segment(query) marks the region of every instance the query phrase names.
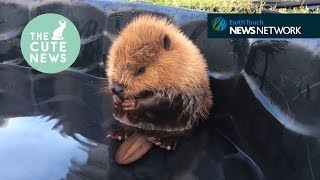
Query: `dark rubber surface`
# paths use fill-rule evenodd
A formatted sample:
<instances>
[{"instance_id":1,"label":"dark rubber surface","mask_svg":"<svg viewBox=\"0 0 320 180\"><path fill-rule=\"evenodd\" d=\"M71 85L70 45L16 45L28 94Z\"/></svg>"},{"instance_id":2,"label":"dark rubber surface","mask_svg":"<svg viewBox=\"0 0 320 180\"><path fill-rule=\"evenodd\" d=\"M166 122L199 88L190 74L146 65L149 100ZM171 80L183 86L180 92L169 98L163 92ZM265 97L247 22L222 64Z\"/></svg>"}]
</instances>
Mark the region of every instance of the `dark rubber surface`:
<instances>
[{"instance_id":1,"label":"dark rubber surface","mask_svg":"<svg viewBox=\"0 0 320 180\"><path fill-rule=\"evenodd\" d=\"M153 179L194 179L205 180L210 179L243 180L260 179L283 180L320 179L320 45L320 39L207 39L206 28L207 13L183 9L150 5L146 3L122 3L115 1L84 0L72 1L33 1L18 0L12 1L0 0L0 170L0 179L106 179L110 180ZM104 138L106 130L114 123L109 95L103 89L106 85L104 69L107 51L113 39L129 20L144 12L151 12L172 18L194 42L198 45L208 61L213 92L215 96L215 104L209 122L202 123L191 136L182 140L175 152L168 152L155 147L143 158L133 165L121 166L114 163L114 156L118 143ZM50 12L58 13L67 17L76 25L80 33L82 45L78 59L69 71L53 75L42 74L30 69L22 57L20 49L20 36L25 25L35 16Z\"/></svg>"}]
</instances>

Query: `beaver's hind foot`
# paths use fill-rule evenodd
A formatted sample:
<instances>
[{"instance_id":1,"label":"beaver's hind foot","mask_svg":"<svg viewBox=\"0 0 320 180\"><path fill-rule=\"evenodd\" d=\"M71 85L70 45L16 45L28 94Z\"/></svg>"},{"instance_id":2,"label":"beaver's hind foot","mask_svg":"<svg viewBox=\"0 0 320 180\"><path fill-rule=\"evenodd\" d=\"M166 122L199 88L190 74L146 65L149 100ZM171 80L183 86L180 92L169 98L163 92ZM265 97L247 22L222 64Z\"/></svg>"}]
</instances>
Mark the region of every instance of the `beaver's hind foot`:
<instances>
[{"instance_id":1,"label":"beaver's hind foot","mask_svg":"<svg viewBox=\"0 0 320 180\"><path fill-rule=\"evenodd\" d=\"M158 146L167 150L175 150L176 147L178 143L179 139L179 137L173 136L171 137L164 137L166 138L158 137L148 137L148 140L154 144Z\"/></svg>"},{"instance_id":2,"label":"beaver's hind foot","mask_svg":"<svg viewBox=\"0 0 320 180\"><path fill-rule=\"evenodd\" d=\"M110 139L122 140L126 140L133 132L134 131L128 130L129 129L119 127L119 128L109 130L109 132L107 132L106 137Z\"/></svg>"}]
</instances>

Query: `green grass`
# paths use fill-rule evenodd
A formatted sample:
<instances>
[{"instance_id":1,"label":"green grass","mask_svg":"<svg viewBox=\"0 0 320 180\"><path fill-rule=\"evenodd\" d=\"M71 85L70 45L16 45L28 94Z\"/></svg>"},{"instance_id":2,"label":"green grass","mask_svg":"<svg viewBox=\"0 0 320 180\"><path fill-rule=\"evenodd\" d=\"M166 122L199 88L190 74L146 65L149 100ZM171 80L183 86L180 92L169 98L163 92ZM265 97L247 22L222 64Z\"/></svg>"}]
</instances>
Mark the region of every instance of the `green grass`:
<instances>
[{"instance_id":1,"label":"green grass","mask_svg":"<svg viewBox=\"0 0 320 180\"><path fill-rule=\"evenodd\" d=\"M306 6L302 6L295 8L291 9L287 9L283 8L277 9L274 7L269 10L272 10L277 11L283 13L315 13L319 14L320 12L320 8L318 8L314 11L310 12L309 8Z\"/></svg>"},{"instance_id":2,"label":"green grass","mask_svg":"<svg viewBox=\"0 0 320 180\"><path fill-rule=\"evenodd\" d=\"M258 6L254 7L254 6L251 2L253 1L251 0L142 0L140 1L148 2L161 5L177 7L189 8L193 9L209 11L213 11L214 7L218 7L218 12L229 13L261 13L262 8L264 3ZM280 11L278 12L285 13L320 13L320 9L319 8L315 11L309 11L308 7L304 6L302 6L297 8L291 9L287 9L283 8L281 9L277 9L274 7L269 10L271 10ZM137 2L137 0L126 0L132 2ZM256 11L253 10L256 9ZM290 0L293 1L295 0Z\"/></svg>"}]
</instances>

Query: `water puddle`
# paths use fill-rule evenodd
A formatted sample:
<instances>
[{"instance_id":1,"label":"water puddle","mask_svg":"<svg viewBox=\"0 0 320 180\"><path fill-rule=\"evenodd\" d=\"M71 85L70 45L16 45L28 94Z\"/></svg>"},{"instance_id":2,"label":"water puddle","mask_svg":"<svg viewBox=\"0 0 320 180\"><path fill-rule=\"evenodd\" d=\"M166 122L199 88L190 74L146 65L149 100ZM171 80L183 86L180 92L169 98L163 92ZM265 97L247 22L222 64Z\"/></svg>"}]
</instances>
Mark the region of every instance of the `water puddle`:
<instances>
[{"instance_id":1,"label":"water puddle","mask_svg":"<svg viewBox=\"0 0 320 180\"><path fill-rule=\"evenodd\" d=\"M63 133L63 126L61 125L55 128L55 127L59 121L58 119L53 119L47 116L36 116L34 117L22 117L4 118L0 119L0 142L1 146L0 151L0 166L1 168L0 179L48 179L48 175L50 175L50 179L64 179L71 169L86 163L88 159L88 148L72 137Z\"/></svg>"}]
</instances>

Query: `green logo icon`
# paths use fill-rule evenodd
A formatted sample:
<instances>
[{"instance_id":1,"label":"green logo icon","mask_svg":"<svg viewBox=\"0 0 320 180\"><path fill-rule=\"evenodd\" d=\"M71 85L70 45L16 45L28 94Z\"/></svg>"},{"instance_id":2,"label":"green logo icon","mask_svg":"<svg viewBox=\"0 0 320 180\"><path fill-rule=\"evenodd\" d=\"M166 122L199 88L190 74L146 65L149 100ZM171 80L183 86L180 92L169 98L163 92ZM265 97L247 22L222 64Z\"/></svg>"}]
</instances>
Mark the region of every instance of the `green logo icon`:
<instances>
[{"instance_id":1,"label":"green logo icon","mask_svg":"<svg viewBox=\"0 0 320 180\"><path fill-rule=\"evenodd\" d=\"M215 17L217 18L214 18L212 22L212 26L214 30L220 32L220 31L224 31L225 30L227 26L227 22L224 18L220 17Z\"/></svg>"},{"instance_id":2,"label":"green logo icon","mask_svg":"<svg viewBox=\"0 0 320 180\"><path fill-rule=\"evenodd\" d=\"M51 13L40 15L31 20L26 26L23 31L20 44L22 53L25 59L30 66L39 71L45 73L57 73L67 69L72 65L78 56L80 49L80 38L79 33L77 29L71 21L65 17L57 14Z\"/></svg>"}]
</instances>

